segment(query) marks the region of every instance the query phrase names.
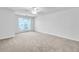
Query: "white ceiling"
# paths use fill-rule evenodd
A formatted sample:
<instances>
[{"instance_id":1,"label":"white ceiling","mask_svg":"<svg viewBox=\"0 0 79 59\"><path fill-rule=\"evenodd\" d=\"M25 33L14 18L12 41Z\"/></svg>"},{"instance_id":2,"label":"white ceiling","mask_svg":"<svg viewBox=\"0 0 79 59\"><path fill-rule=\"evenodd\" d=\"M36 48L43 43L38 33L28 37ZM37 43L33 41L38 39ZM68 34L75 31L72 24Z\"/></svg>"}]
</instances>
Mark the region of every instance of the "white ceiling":
<instances>
[{"instance_id":1,"label":"white ceiling","mask_svg":"<svg viewBox=\"0 0 79 59\"><path fill-rule=\"evenodd\" d=\"M67 7L39 7L40 12L37 13L40 14L45 14L52 13L63 10L70 9L72 8L70 7L71 8ZM14 12L14 13L22 15L28 15L35 16L31 13L32 7L10 7L10 10L11 8Z\"/></svg>"}]
</instances>

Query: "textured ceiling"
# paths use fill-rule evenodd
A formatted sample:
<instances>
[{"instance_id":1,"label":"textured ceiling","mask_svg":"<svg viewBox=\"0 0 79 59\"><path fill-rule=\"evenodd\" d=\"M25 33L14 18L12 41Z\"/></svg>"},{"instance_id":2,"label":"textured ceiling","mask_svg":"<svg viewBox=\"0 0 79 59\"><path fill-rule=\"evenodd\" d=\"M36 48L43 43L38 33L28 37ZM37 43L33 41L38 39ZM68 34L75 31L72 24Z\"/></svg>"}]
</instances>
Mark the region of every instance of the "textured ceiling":
<instances>
[{"instance_id":1,"label":"textured ceiling","mask_svg":"<svg viewBox=\"0 0 79 59\"><path fill-rule=\"evenodd\" d=\"M70 9L72 8L70 7L71 8L67 7L39 7L40 12L39 10L38 14L44 15L45 14L52 13L63 10ZM14 13L22 15L20 14L24 15L22 14L26 15L30 15L33 16L32 12L31 14L32 7L10 7L10 10L11 8L14 12Z\"/></svg>"}]
</instances>

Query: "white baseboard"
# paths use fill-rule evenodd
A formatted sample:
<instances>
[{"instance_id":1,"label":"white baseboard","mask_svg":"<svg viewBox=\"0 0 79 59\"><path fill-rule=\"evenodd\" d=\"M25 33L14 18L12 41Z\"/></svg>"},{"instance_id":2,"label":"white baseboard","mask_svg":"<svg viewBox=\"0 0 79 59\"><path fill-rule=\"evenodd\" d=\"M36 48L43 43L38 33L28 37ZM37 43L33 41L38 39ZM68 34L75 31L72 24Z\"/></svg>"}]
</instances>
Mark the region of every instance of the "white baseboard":
<instances>
[{"instance_id":1,"label":"white baseboard","mask_svg":"<svg viewBox=\"0 0 79 59\"><path fill-rule=\"evenodd\" d=\"M8 35L4 36L0 36L0 40L8 38L15 37L15 35Z\"/></svg>"},{"instance_id":2,"label":"white baseboard","mask_svg":"<svg viewBox=\"0 0 79 59\"><path fill-rule=\"evenodd\" d=\"M55 34L47 33L48 34L57 36L63 38L76 41L79 41L79 39L73 38L68 36L60 35Z\"/></svg>"},{"instance_id":3,"label":"white baseboard","mask_svg":"<svg viewBox=\"0 0 79 59\"><path fill-rule=\"evenodd\" d=\"M70 37L62 35L61 35L50 33L39 31L35 31L38 32L43 33L51 35L53 35L63 38L76 41L79 41L79 39L77 39Z\"/></svg>"}]
</instances>

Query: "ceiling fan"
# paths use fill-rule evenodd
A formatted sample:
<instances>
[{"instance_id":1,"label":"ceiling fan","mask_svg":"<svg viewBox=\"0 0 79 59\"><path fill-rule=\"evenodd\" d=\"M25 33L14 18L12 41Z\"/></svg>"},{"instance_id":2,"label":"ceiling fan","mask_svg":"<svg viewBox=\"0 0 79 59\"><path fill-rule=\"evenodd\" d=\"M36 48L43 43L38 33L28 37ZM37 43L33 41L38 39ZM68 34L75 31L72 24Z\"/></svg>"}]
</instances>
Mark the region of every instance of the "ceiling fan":
<instances>
[{"instance_id":1,"label":"ceiling fan","mask_svg":"<svg viewBox=\"0 0 79 59\"><path fill-rule=\"evenodd\" d=\"M31 9L31 13L35 15L39 13L37 12L40 12L42 10L38 7L32 7Z\"/></svg>"}]
</instances>

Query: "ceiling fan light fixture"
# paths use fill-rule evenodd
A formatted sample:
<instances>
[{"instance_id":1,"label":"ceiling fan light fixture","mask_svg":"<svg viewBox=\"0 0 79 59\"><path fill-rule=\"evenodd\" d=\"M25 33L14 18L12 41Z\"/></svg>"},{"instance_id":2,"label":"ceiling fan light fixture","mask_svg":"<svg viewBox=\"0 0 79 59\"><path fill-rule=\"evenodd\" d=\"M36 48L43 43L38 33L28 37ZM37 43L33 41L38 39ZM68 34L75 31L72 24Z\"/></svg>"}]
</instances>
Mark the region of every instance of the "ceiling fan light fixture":
<instances>
[{"instance_id":1,"label":"ceiling fan light fixture","mask_svg":"<svg viewBox=\"0 0 79 59\"><path fill-rule=\"evenodd\" d=\"M35 7L33 7L32 12L32 14L37 14L39 12L39 8Z\"/></svg>"}]
</instances>

